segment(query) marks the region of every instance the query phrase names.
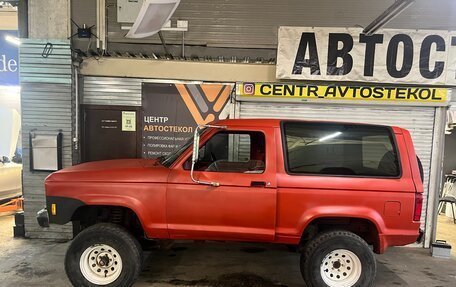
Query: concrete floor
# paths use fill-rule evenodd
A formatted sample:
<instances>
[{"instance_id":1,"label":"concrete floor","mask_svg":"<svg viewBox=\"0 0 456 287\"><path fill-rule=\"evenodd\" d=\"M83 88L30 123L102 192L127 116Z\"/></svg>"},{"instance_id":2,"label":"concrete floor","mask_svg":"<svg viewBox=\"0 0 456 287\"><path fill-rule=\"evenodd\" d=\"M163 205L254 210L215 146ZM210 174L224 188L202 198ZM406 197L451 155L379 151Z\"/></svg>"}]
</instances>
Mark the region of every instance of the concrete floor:
<instances>
[{"instance_id":1,"label":"concrete floor","mask_svg":"<svg viewBox=\"0 0 456 287\"><path fill-rule=\"evenodd\" d=\"M146 253L147 260L136 287L146 286L159 287L182 286L250 287L271 287L286 286L291 287L304 286L299 270L299 255L290 252L283 246L265 244L261 245L238 243L198 243L176 244L169 250L159 250ZM57 243L40 240L12 239L12 226L14 218L10 216L1 216L0 221L0 286L10 287L23 286L53 286L58 287L70 286L64 271L63 262L68 243ZM446 260L429 257L429 251L421 248L391 248L386 254L377 256L378 272L376 286L383 287L389 286L440 287L456 286L456 262L454 258Z\"/></svg>"}]
</instances>

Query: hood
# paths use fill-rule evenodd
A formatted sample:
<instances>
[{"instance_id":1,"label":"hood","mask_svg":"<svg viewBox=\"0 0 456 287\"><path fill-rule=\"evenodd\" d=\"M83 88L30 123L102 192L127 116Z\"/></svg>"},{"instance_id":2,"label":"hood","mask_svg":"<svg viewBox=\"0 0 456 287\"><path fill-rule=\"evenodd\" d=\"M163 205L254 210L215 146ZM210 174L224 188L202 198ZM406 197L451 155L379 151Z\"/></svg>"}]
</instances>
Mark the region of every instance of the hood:
<instances>
[{"instance_id":1,"label":"hood","mask_svg":"<svg viewBox=\"0 0 456 287\"><path fill-rule=\"evenodd\" d=\"M120 160L111 160L90 162L80 164L63 169L53 173L47 177L46 182L52 182L56 181L63 182L76 181L92 182L96 181L101 182L166 182L169 171L169 169L161 165L154 159L124 159Z\"/></svg>"}]
</instances>

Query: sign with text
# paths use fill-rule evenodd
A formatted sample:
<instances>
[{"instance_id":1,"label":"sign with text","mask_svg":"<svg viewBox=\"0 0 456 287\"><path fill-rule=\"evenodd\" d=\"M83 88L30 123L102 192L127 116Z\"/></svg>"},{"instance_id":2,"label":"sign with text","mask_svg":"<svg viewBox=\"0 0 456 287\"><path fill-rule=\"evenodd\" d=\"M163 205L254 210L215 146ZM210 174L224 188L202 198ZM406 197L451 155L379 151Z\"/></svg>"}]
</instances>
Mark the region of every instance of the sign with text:
<instances>
[{"instance_id":1,"label":"sign with text","mask_svg":"<svg viewBox=\"0 0 456 287\"><path fill-rule=\"evenodd\" d=\"M176 150L189 140L192 136L196 126L208 123L218 119L225 119L229 113L229 108L228 104L230 95L234 85L232 84L215 84L209 83L197 84L151 83L143 83L142 90L142 152L143 158L155 158L161 156L165 156Z\"/></svg>"},{"instance_id":2,"label":"sign with text","mask_svg":"<svg viewBox=\"0 0 456 287\"><path fill-rule=\"evenodd\" d=\"M122 111L122 120L121 118L122 124L122 131L136 131L136 112L134 111Z\"/></svg>"},{"instance_id":3,"label":"sign with text","mask_svg":"<svg viewBox=\"0 0 456 287\"><path fill-rule=\"evenodd\" d=\"M404 87L361 86L330 85L294 84L270 83L241 83L239 87L238 94L241 98L277 99L287 100L310 101L329 101L327 100L341 101L372 103L386 103L393 104L398 103L412 105L447 105L449 98L449 90L445 88Z\"/></svg>"},{"instance_id":4,"label":"sign with text","mask_svg":"<svg viewBox=\"0 0 456 287\"><path fill-rule=\"evenodd\" d=\"M456 32L428 30L405 30L385 29L376 34L369 36L363 34L361 28L323 28L301 27L279 27L276 78L281 79L306 80L379 82L384 83L404 83L424 85L456 85Z\"/></svg>"},{"instance_id":5,"label":"sign with text","mask_svg":"<svg viewBox=\"0 0 456 287\"><path fill-rule=\"evenodd\" d=\"M19 49L17 45L6 40L8 36L11 37L17 37L18 31L0 30L0 85L15 86L19 86L19 70L18 49Z\"/></svg>"}]
</instances>

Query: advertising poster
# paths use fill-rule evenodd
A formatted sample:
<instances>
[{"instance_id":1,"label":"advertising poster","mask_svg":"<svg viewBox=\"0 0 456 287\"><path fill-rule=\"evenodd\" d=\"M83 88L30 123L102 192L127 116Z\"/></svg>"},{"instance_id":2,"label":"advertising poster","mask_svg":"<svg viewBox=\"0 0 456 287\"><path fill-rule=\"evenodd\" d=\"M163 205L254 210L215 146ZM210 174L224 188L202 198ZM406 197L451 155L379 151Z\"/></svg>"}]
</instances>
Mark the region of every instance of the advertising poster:
<instances>
[{"instance_id":1,"label":"advertising poster","mask_svg":"<svg viewBox=\"0 0 456 287\"><path fill-rule=\"evenodd\" d=\"M278 79L328 81L393 83L425 85L456 85L456 36L454 32L435 30L425 30L383 29L372 35L366 35L362 33L362 28L312 27L284 27L279 27L278 40L278 51L276 75Z\"/></svg>"},{"instance_id":2,"label":"advertising poster","mask_svg":"<svg viewBox=\"0 0 456 287\"><path fill-rule=\"evenodd\" d=\"M143 83L142 90L142 154L143 158L154 158L167 155L181 146L192 137L196 126L214 121L215 120L228 118L229 112L229 98L235 84L215 84L211 83L195 84L151 83Z\"/></svg>"},{"instance_id":3,"label":"advertising poster","mask_svg":"<svg viewBox=\"0 0 456 287\"><path fill-rule=\"evenodd\" d=\"M122 111L122 131L136 131L136 112L134 111Z\"/></svg>"},{"instance_id":4,"label":"advertising poster","mask_svg":"<svg viewBox=\"0 0 456 287\"><path fill-rule=\"evenodd\" d=\"M0 30L0 86L19 86L19 66L18 53L19 49L17 45L8 41L8 37L17 37L18 31Z\"/></svg>"}]
</instances>

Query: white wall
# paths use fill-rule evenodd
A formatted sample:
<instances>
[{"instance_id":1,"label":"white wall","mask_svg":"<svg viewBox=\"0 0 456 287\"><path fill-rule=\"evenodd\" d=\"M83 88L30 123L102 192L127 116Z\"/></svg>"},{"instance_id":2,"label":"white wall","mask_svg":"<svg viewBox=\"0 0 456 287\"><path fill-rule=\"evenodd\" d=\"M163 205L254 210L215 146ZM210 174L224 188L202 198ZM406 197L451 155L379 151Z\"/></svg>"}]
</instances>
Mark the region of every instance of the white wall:
<instances>
[{"instance_id":1,"label":"white wall","mask_svg":"<svg viewBox=\"0 0 456 287\"><path fill-rule=\"evenodd\" d=\"M141 78L164 79L187 80L193 80L223 82L249 81L256 82L268 82L275 81L275 65L265 64L222 63L212 62L171 61L165 61L141 59L115 58L106 58L99 60L92 58L86 58L81 66L80 73L84 75Z\"/></svg>"}]
</instances>

